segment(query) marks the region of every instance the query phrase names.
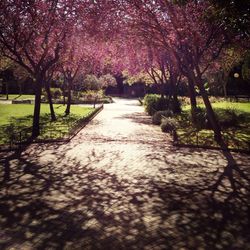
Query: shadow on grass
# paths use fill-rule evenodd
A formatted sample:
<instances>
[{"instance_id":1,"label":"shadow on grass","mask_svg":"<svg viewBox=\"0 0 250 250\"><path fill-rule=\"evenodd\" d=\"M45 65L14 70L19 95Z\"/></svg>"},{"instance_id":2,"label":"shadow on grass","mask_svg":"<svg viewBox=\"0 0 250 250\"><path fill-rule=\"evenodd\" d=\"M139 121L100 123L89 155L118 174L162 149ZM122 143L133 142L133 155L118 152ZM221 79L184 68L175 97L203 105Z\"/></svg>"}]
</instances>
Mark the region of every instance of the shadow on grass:
<instances>
[{"instance_id":1,"label":"shadow on grass","mask_svg":"<svg viewBox=\"0 0 250 250\"><path fill-rule=\"evenodd\" d=\"M9 247L23 249L27 248L40 249L177 249L247 249L250 242L249 212L250 208L249 199L249 167L244 164L234 169L220 168L221 155L211 151L209 155L212 159L212 163L208 160L207 167L195 162L194 158L198 157L205 160L204 151L182 150L154 152L145 156L145 161L152 163L154 168L158 167L157 159L164 160L165 166L159 168L160 176L150 177L143 173L130 179L119 178L121 173L111 171L121 159L118 152L114 151L111 158L107 161L107 153L104 149L102 153L86 155L83 161L71 155L74 145L55 145L40 145L39 153L35 147L28 153L21 153L4 158L1 163L3 165L0 186L0 248L5 249ZM106 159L105 169L96 167ZM126 165L124 172L132 166Z\"/></svg>"},{"instance_id":2,"label":"shadow on grass","mask_svg":"<svg viewBox=\"0 0 250 250\"><path fill-rule=\"evenodd\" d=\"M58 114L56 121L51 122L50 114L41 114L40 119L41 134L39 137L40 139L44 139L50 136L52 139L59 138L63 135L68 133L74 126L77 122L83 118L83 117L79 115L71 114L69 116L65 116L62 114ZM29 115L20 118L12 117L9 121L9 125L0 125L0 144L8 144L12 140L14 143L20 141L20 132L22 133L21 137L22 141L26 141L31 138L33 115Z\"/></svg>"}]
</instances>

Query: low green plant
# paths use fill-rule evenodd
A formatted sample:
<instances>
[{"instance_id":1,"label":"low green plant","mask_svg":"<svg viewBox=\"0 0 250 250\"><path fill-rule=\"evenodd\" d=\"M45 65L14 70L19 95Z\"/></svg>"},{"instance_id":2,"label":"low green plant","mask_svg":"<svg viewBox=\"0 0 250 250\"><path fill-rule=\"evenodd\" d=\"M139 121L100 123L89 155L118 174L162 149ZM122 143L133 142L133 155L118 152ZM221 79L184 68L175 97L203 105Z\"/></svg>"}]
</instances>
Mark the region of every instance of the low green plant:
<instances>
[{"instance_id":1,"label":"low green plant","mask_svg":"<svg viewBox=\"0 0 250 250\"><path fill-rule=\"evenodd\" d=\"M236 127L242 122L244 122L245 116L241 113L236 111L236 110L232 108L229 108L225 109L217 109L215 110L216 116L220 124L223 128Z\"/></svg>"},{"instance_id":2,"label":"low green plant","mask_svg":"<svg viewBox=\"0 0 250 250\"><path fill-rule=\"evenodd\" d=\"M179 101L176 103L174 103L172 99L168 100L170 99L164 97L164 98L159 95L155 94L149 94L144 97L143 103L145 107L145 110L149 115L153 115L156 111L160 111L169 109L170 110L174 113L179 113L181 110L181 104Z\"/></svg>"},{"instance_id":3,"label":"low green plant","mask_svg":"<svg viewBox=\"0 0 250 250\"><path fill-rule=\"evenodd\" d=\"M204 129L208 127L208 122L207 118L206 111L205 109L200 107L195 107L197 108L191 108L190 117L190 119L194 127L198 130Z\"/></svg>"},{"instance_id":4,"label":"low green plant","mask_svg":"<svg viewBox=\"0 0 250 250\"><path fill-rule=\"evenodd\" d=\"M162 132L168 133L172 133L178 126L178 122L175 118L171 117L167 117L169 118L163 118L161 124L161 128Z\"/></svg>"},{"instance_id":5,"label":"low green plant","mask_svg":"<svg viewBox=\"0 0 250 250\"><path fill-rule=\"evenodd\" d=\"M159 111L155 112L153 116L152 117L152 123L156 125L160 125L161 123L161 119L162 121L163 116L166 117L171 117L173 116L173 112L170 110L165 110L163 111Z\"/></svg>"},{"instance_id":6,"label":"low green plant","mask_svg":"<svg viewBox=\"0 0 250 250\"><path fill-rule=\"evenodd\" d=\"M61 89L59 88L50 88L50 91L52 99L60 99L62 95L63 94ZM43 89L42 93L44 97L42 98L47 101L48 100L47 91L46 93L45 89Z\"/></svg>"}]
</instances>

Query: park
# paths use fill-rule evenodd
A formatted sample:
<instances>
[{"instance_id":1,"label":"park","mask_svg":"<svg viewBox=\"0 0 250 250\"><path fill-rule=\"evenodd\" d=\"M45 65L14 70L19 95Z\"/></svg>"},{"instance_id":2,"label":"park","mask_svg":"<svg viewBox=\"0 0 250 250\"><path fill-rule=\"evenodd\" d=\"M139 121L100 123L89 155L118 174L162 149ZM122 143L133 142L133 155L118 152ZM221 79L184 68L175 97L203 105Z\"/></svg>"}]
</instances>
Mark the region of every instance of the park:
<instances>
[{"instance_id":1,"label":"park","mask_svg":"<svg viewBox=\"0 0 250 250\"><path fill-rule=\"evenodd\" d=\"M166 1L126 0L102 1L40 0L28 1L2 0L0 6L0 249L30 250L37 249L136 249L160 250L171 249L250 249L250 85L250 5L248 1L186 0Z\"/></svg>"}]
</instances>

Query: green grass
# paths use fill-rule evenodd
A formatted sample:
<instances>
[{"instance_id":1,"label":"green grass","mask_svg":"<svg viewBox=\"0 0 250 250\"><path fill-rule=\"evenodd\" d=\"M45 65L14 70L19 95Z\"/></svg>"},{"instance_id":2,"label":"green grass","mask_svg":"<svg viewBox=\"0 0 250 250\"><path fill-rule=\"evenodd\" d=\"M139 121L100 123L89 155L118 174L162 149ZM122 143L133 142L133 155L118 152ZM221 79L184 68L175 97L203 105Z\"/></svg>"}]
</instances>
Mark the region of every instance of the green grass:
<instances>
[{"instance_id":1,"label":"green grass","mask_svg":"<svg viewBox=\"0 0 250 250\"><path fill-rule=\"evenodd\" d=\"M231 108L239 111L244 112L250 113L250 103L248 102L227 102L223 101L225 102L218 102L212 103L212 107L215 108L220 108L224 109ZM189 105L187 105L183 107L184 112L185 111L187 111L191 109L191 106ZM203 105L199 105L197 106L204 107L204 105Z\"/></svg>"},{"instance_id":2,"label":"green grass","mask_svg":"<svg viewBox=\"0 0 250 250\"><path fill-rule=\"evenodd\" d=\"M222 132L225 140L230 148L250 150L250 103L242 102L228 102L224 101L222 102L218 102L212 103L213 109L214 107L215 112L220 113L222 110L231 109L236 111L236 113L243 115L244 119L235 127L224 128ZM188 113L190 113L190 105L184 106L182 115L178 118L180 122L180 126L177 130L178 137L181 144L189 144L193 145L197 144L197 140L199 145L208 146L218 146L213 138L213 131L209 130L203 129L198 132L198 138L197 136L197 132L190 121L188 119ZM204 105L199 105L200 107L204 107Z\"/></svg>"},{"instance_id":3,"label":"green grass","mask_svg":"<svg viewBox=\"0 0 250 250\"><path fill-rule=\"evenodd\" d=\"M64 117L64 113L66 106L60 105L54 105L55 113L56 111L57 121L53 122L50 121L50 112L48 104L41 104L41 113L40 117L41 129L41 134L38 139L58 138L63 136L70 132L77 123L95 109L89 107L85 107L73 105L71 107L71 113L68 117ZM29 137L31 133L30 127L32 126L32 121L33 115L34 105L30 104L0 104L0 144L6 143L11 136L17 136L15 133L20 130L27 131L27 135L24 137Z\"/></svg>"},{"instance_id":4,"label":"green grass","mask_svg":"<svg viewBox=\"0 0 250 250\"><path fill-rule=\"evenodd\" d=\"M23 94L25 95L13 94L9 94L9 100L28 100L26 99L30 100L34 100L35 99L35 95L29 95ZM0 100L6 100L6 95L0 95Z\"/></svg>"}]
</instances>

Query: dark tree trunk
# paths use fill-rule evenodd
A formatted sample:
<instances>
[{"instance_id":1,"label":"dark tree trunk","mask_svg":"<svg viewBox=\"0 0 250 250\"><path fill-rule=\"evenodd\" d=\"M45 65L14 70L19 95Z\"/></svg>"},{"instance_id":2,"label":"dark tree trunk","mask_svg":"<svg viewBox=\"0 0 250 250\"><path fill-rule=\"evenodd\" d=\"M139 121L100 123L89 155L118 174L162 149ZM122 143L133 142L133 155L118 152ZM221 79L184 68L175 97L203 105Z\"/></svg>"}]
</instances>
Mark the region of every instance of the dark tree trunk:
<instances>
[{"instance_id":1,"label":"dark tree trunk","mask_svg":"<svg viewBox=\"0 0 250 250\"><path fill-rule=\"evenodd\" d=\"M221 148L224 155L228 162L228 166L234 166L236 165L236 161L234 159L232 155L228 149L228 147L225 142L221 133L221 129L214 112L210 102L204 86L202 82L201 75L199 71L200 70L197 70L198 74L197 79L197 84L202 97L206 108L208 118L214 132L214 138L215 140Z\"/></svg>"},{"instance_id":2,"label":"dark tree trunk","mask_svg":"<svg viewBox=\"0 0 250 250\"><path fill-rule=\"evenodd\" d=\"M35 92L35 102L33 118L32 133L32 138L36 138L40 133L40 116L41 98L42 86L43 78L40 76L39 75L36 79Z\"/></svg>"},{"instance_id":3,"label":"dark tree trunk","mask_svg":"<svg viewBox=\"0 0 250 250\"><path fill-rule=\"evenodd\" d=\"M72 80L68 80L68 91L67 106L65 112L65 114L66 116L70 114L71 100L71 90Z\"/></svg>"},{"instance_id":4,"label":"dark tree trunk","mask_svg":"<svg viewBox=\"0 0 250 250\"><path fill-rule=\"evenodd\" d=\"M7 81L5 85L6 87L6 100L9 100L9 91L8 84Z\"/></svg>"},{"instance_id":5,"label":"dark tree trunk","mask_svg":"<svg viewBox=\"0 0 250 250\"><path fill-rule=\"evenodd\" d=\"M189 95L190 99L191 109L195 109L197 108L196 95L195 89L194 87L194 83L192 79L190 78L192 77L188 77L188 85Z\"/></svg>"},{"instance_id":6,"label":"dark tree trunk","mask_svg":"<svg viewBox=\"0 0 250 250\"><path fill-rule=\"evenodd\" d=\"M45 88L47 93L49 105L50 107L51 121L55 121L56 120L56 116L54 111L52 98L49 84L47 82Z\"/></svg>"},{"instance_id":7,"label":"dark tree trunk","mask_svg":"<svg viewBox=\"0 0 250 250\"><path fill-rule=\"evenodd\" d=\"M172 76L170 79L170 96L172 96L173 100L173 109L175 110L172 110L176 113L180 112L181 111L179 105L179 103L177 95L177 77Z\"/></svg>"},{"instance_id":8,"label":"dark tree trunk","mask_svg":"<svg viewBox=\"0 0 250 250\"><path fill-rule=\"evenodd\" d=\"M213 110L207 94L204 86L201 79L197 79L197 84L201 95L206 108L208 118L213 129L215 135L215 139L216 141L220 141L222 139L221 130L221 129L218 122L214 112Z\"/></svg>"},{"instance_id":9,"label":"dark tree trunk","mask_svg":"<svg viewBox=\"0 0 250 250\"><path fill-rule=\"evenodd\" d=\"M165 90L164 85L165 85L163 81L161 81L160 88L161 98L164 98L165 92Z\"/></svg>"},{"instance_id":10,"label":"dark tree trunk","mask_svg":"<svg viewBox=\"0 0 250 250\"><path fill-rule=\"evenodd\" d=\"M66 103L66 94L65 91L66 93L65 88L66 88L65 79L63 82L63 105L67 104Z\"/></svg>"},{"instance_id":11,"label":"dark tree trunk","mask_svg":"<svg viewBox=\"0 0 250 250\"><path fill-rule=\"evenodd\" d=\"M115 77L117 84L118 94L120 95L124 94L124 82L123 84L124 76L123 78L122 73L118 74L115 76Z\"/></svg>"},{"instance_id":12,"label":"dark tree trunk","mask_svg":"<svg viewBox=\"0 0 250 250\"><path fill-rule=\"evenodd\" d=\"M22 93L22 84L20 83L18 84L19 90L19 94L21 97Z\"/></svg>"}]
</instances>

